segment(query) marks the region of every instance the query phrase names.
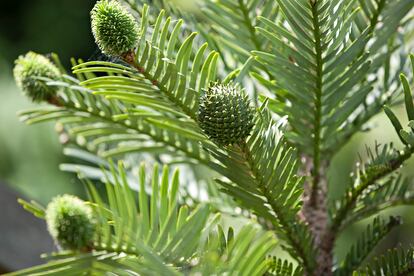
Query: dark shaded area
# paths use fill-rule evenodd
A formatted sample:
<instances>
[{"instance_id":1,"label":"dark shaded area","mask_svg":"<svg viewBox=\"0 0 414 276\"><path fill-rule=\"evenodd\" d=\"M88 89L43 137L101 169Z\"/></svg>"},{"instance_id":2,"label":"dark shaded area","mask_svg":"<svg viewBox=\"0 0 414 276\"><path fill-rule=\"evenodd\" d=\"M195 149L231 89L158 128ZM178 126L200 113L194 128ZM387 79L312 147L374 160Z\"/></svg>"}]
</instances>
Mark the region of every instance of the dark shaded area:
<instances>
[{"instance_id":1,"label":"dark shaded area","mask_svg":"<svg viewBox=\"0 0 414 276\"><path fill-rule=\"evenodd\" d=\"M76 57L87 59L95 49L93 38L90 29L90 24L89 13L95 2L94 0L61 0L57 1L39 0L23 0L21 1L4 1L0 10L0 57L4 59L7 64L11 65L17 56L31 50L41 53L55 52L59 54L64 64L69 67L69 57Z\"/></svg>"},{"instance_id":2,"label":"dark shaded area","mask_svg":"<svg viewBox=\"0 0 414 276\"><path fill-rule=\"evenodd\" d=\"M47 231L45 222L23 209L17 202L17 198L22 197L15 192L9 189L4 183L0 183L0 201L2 208L2 213L0 227L0 248L5 248L8 250L0 250L0 273L20 269L42 263L40 258L40 254L52 251L54 247L53 242ZM15 237L21 237L18 239Z\"/></svg>"}]
</instances>

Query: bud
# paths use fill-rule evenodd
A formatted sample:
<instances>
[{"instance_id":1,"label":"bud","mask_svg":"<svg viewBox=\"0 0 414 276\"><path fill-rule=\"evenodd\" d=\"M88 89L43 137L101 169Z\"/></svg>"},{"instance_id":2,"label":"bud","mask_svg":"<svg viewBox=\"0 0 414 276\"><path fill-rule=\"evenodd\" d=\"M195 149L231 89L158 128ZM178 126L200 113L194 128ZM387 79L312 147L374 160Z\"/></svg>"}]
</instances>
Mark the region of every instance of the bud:
<instances>
[{"instance_id":1,"label":"bud","mask_svg":"<svg viewBox=\"0 0 414 276\"><path fill-rule=\"evenodd\" d=\"M49 232L55 240L63 249L80 250L84 250L92 245L96 227L95 221L91 207L85 204L85 202L74 196L70 195L62 195L54 198L48 205L46 211L46 219Z\"/></svg>"},{"instance_id":2,"label":"bud","mask_svg":"<svg viewBox=\"0 0 414 276\"><path fill-rule=\"evenodd\" d=\"M13 71L15 80L17 85L25 94L28 97L35 102L47 101L51 100L58 90L58 87L50 86L46 85L45 81L39 78L47 78L55 80L60 78L60 73L57 67L48 59L42 55L32 52L28 52L27 54L18 58L15 62L15 66Z\"/></svg>"},{"instance_id":3,"label":"bud","mask_svg":"<svg viewBox=\"0 0 414 276\"><path fill-rule=\"evenodd\" d=\"M126 54L135 48L138 40L138 25L134 17L120 4L116 1L101 0L96 3L91 12L91 19L92 31L96 42L102 52L109 55L120 56Z\"/></svg>"},{"instance_id":4,"label":"bud","mask_svg":"<svg viewBox=\"0 0 414 276\"><path fill-rule=\"evenodd\" d=\"M249 136L253 126L254 113L247 96L235 87L231 85L216 84L209 87L209 88L201 98L198 118L200 126L210 139L211 139L220 145L225 146L242 142Z\"/></svg>"}]
</instances>

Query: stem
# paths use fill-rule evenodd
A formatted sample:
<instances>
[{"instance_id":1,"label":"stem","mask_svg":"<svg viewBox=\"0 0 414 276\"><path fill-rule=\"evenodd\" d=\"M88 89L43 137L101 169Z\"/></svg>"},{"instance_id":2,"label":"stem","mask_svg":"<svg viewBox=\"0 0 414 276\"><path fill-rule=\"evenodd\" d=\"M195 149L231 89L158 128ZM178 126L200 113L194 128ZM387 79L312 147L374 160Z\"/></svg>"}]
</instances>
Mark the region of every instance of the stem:
<instances>
[{"instance_id":1,"label":"stem","mask_svg":"<svg viewBox=\"0 0 414 276\"><path fill-rule=\"evenodd\" d=\"M92 248L93 250L98 251L103 251L120 254L124 254L132 256L136 256L136 257L140 256L137 252L133 250L129 250L125 248L121 249L116 246L109 246L101 244L95 244Z\"/></svg>"},{"instance_id":2,"label":"stem","mask_svg":"<svg viewBox=\"0 0 414 276\"><path fill-rule=\"evenodd\" d=\"M135 53L131 51L123 55L123 60L135 68L141 74L162 92L164 93L171 102L180 108L182 112L188 116L196 122L197 122L197 118L196 116L188 106L183 103L175 98L173 92L168 90L166 87L161 85L157 79L153 79L155 78L149 73L139 64L137 63Z\"/></svg>"},{"instance_id":3,"label":"stem","mask_svg":"<svg viewBox=\"0 0 414 276\"><path fill-rule=\"evenodd\" d=\"M95 244L92 248L93 250L98 251L104 251L106 252L115 253L119 255L124 254L130 256L136 257L138 258L143 256L137 252L138 251L133 249L135 248L129 249L124 247L120 248L117 246L102 244ZM182 271L188 270L194 266L191 263L186 260L182 261L177 261L177 263L176 263L171 264ZM159 252L152 252L157 254Z\"/></svg>"},{"instance_id":4,"label":"stem","mask_svg":"<svg viewBox=\"0 0 414 276\"><path fill-rule=\"evenodd\" d=\"M370 21L370 27L369 32L372 33L374 32L375 28L379 21L379 17L384 8L385 8L386 0L380 0L378 3L378 7L375 14L373 16Z\"/></svg>"},{"instance_id":5,"label":"stem","mask_svg":"<svg viewBox=\"0 0 414 276\"><path fill-rule=\"evenodd\" d=\"M315 256L316 262L316 268L314 274L306 274L309 275L332 275L333 261L333 253L334 237L330 231L329 224L329 216L327 206L327 186L326 171L328 166L327 162L322 162L320 168L319 175L320 175L318 188L314 196L314 202L311 202L310 197L313 188L309 182L305 183L303 206L300 215L307 224L308 224L313 236L315 246L318 254ZM312 160L308 158L308 165L310 165Z\"/></svg>"},{"instance_id":6,"label":"stem","mask_svg":"<svg viewBox=\"0 0 414 276\"><path fill-rule=\"evenodd\" d=\"M313 29L313 33L315 41L315 48L316 70L316 86L314 98L315 111L314 114L314 129L313 134L314 138L313 153L313 165L312 174L313 176L312 189L310 197L311 205L316 205L316 195L320 178L319 169L320 171L320 146L321 136L322 98L322 87L323 67L322 52L321 41L321 37L319 25L318 10L318 1L309 1L312 7Z\"/></svg>"},{"instance_id":7,"label":"stem","mask_svg":"<svg viewBox=\"0 0 414 276\"><path fill-rule=\"evenodd\" d=\"M308 159L311 170L312 180L305 185L304 203L301 214L305 221L308 223L313 235L315 245L318 250L316 257L316 267L313 274L307 272L307 275L325 275L329 276L333 274L333 257L334 237L330 230L328 223L329 217L327 206L327 186L326 171L328 166L328 162L321 162L321 133L323 82L323 52L320 26L318 8L319 4L318 0L308 0L311 7L314 44L316 68L315 75L314 107L313 144L313 150L312 159Z\"/></svg>"},{"instance_id":8,"label":"stem","mask_svg":"<svg viewBox=\"0 0 414 276\"><path fill-rule=\"evenodd\" d=\"M382 204L371 206L363 209L353 214L343 221L343 222L337 232L340 233L344 230L347 225L350 225L357 221L359 221L367 218L375 214L377 214L389 208L395 207L398 206L403 206L405 205L410 206L414 204L414 198L412 197L405 199L397 198L388 200Z\"/></svg>"},{"instance_id":9,"label":"stem","mask_svg":"<svg viewBox=\"0 0 414 276\"><path fill-rule=\"evenodd\" d=\"M249 31L251 40L253 42L254 46L257 50L261 50L261 48L259 42L258 42L255 30L251 23L252 22L248 14L248 11L245 6L243 2L243 0L238 0L239 5L243 15L244 19L243 23L244 23Z\"/></svg>"}]
</instances>

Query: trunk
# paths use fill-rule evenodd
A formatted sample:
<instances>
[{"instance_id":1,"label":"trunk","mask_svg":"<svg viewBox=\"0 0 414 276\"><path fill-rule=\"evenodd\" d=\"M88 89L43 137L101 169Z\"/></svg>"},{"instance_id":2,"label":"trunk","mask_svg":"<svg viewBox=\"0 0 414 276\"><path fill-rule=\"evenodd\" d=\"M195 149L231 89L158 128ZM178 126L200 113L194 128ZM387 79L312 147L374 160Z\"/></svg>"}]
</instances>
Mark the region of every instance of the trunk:
<instances>
[{"instance_id":1,"label":"trunk","mask_svg":"<svg viewBox=\"0 0 414 276\"><path fill-rule=\"evenodd\" d=\"M316 264L314 275L320 276L321 275L333 275L332 269L333 267L333 256L334 236L329 227L329 216L327 202L327 183L326 172L327 164L322 162L319 175L320 176L317 189L313 189L311 180L305 183L304 191L303 206L300 216L308 225L314 237L314 242L317 249ZM311 172L312 160L307 158L305 162L307 172ZM315 190L314 194L311 193Z\"/></svg>"}]
</instances>

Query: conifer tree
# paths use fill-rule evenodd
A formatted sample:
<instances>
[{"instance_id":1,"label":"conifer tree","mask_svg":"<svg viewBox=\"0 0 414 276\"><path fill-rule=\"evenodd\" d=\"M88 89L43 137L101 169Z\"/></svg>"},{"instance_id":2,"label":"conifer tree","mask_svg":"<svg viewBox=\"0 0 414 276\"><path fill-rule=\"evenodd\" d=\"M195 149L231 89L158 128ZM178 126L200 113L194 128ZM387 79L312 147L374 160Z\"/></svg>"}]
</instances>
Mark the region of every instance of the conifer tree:
<instances>
[{"instance_id":1,"label":"conifer tree","mask_svg":"<svg viewBox=\"0 0 414 276\"><path fill-rule=\"evenodd\" d=\"M113 275L407 275L414 271L414 248L391 248L384 255L376 256L373 252L385 237L403 222L398 216L383 218L380 212L390 207L414 204L411 181L401 176L400 169L414 153L414 105L412 93L414 56L409 54L414 28L412 20L413 0L200 0L201 16L189 15L167 1L99 0L91 12L91 29L97 45L112 61L72 59L73 68L68 72L61 67L57 55L45 56L32 52L17 58L14 73L17 84L31 100L48 104L20 113L21 119L28 124L57 120L69 140L63 151L89 165L64 164L61 169L77 173L89 195L86 201L67 195L55 198L46 208L35 202L20 201L24 208L47 221L49 231L61 249L47 256L48 263L16 272L11 275ZM329 189L337 185L337 180L326 178L332 159L356 133L365 130L370 119L383 111L387 115L402 143L402 147L372 144L348 180L347 190L334 201L328 197ZM367 218L370 222L361 236L354 239L346 257L341 259L335 255L335 245L344 229ZM405 125L394 112L397 104L404 105L409 123ZM239 218L243 225L225 226L234 222L231 218ZM290 257L285 260L280 250L287 252ZM105 185L105 194L96 186ZM191 192L195 182L198 193Z\"/></svg>"}]
</instances>

